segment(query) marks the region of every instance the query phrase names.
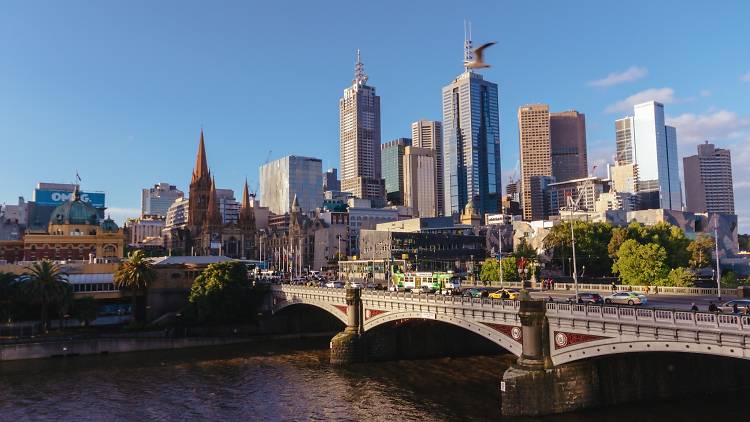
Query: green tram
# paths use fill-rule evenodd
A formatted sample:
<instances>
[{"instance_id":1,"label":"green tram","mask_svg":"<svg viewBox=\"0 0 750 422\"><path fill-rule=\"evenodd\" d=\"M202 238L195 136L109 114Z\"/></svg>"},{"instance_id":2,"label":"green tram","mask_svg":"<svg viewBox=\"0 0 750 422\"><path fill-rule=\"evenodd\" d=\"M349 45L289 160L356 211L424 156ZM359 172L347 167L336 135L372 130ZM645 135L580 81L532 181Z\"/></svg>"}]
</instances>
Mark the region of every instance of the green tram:
<instances>
[{"instance_id":1,"label":"green tram","mask_svg":"<svg viewBox=\"0 0 750 422\"><path fill-rule=\"evenodd\" d=\"M451 271L447 272L394 272L392 275L392 290L403 291L408 291L422 288L426 286L433 292L439 292L446 293L454 289L460 289L460 278Z\"/></svg>"}]
</instances>

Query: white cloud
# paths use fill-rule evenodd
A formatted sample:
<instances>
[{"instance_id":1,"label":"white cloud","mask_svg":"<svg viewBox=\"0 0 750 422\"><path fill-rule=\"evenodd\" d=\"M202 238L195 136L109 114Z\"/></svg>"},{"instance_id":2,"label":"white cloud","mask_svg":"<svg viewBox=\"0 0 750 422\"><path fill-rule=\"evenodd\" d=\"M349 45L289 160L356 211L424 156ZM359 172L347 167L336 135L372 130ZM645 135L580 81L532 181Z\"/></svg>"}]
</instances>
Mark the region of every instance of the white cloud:
<instances>
[{"instance_id":1,"label":"white cloud","mask_svg":"<svg viewBox=\"0 0 750 422\"><path fill-rule=\"evenodd\" d=\"M628 82L631 82L646 76L648 72L645 67L632 66L623 72L611 73L604 78L587 82L587 85L597 87L608 87Z\"/></svg>"},{"instance_id":2,"label":"white cloud","mask_svg":"<svg viewBox=\"0 0 750 422\"><path fill-rule=\"evenodd\" d=\"M630 96L625 99L612 104L606 107L605 112L606 113L610 114L619 112L632 113L634 105L649 101L657 101L666 104L678 102L677 101L672 88L664 87L666 88L652 88L637 93Z\"/></svg>"},{"instance_id":3,"label":"white cloud","mask_svg":"<svg viewBox=\"0 0 750 422\"><path fill-rule=\"evenodd\" d=\"M741 80L746 82L750 82L750 72L748 72L740 77Z\"/></svg>"},{"instance_id":4,"label":"white cloud","mask_svg":"<svg viewBox=\"0 0 750 422\"><path fill-rule=\"evenodd\" d=\"M107 214L120 225L122 226L123 222L128 218L140 216L141 210L137 208L108 207L106 211Z\"/></svg>"},{"instance_id":5,"label":"white cloud","mask_svg":"<svg viewBox=\"0 0 750 422\"><path fill-rule=\"evenodd\" d=\"M750 128L750 117L738 116L736 113L722 109L708 114L699 114L687 113L674 117L667 117L667 124L677 128L678 137L678 142L690 144L707 140L734 138L742 135L743 131Z\"/></svg>"},{"instance_id":6,"label":"white cloud","mask_svg":"<svg viewBox=\"0 0 750 422\"><path fill-rule=\"evenodd\" d=\"M709 97L712 93L711 91L707 89L704 89L700 91L699 94L701 97Z\"/></svg>"}]
</instances>

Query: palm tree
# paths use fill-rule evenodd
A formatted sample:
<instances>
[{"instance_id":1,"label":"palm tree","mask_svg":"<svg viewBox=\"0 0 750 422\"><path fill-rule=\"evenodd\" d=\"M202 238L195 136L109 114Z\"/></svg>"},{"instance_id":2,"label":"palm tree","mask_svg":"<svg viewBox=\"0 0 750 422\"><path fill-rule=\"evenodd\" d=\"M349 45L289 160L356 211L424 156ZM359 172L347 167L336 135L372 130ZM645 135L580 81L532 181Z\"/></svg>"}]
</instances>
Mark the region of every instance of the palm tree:
<instances>
[{"instance_id":1,"label":"palm tree","mask_svg":"<svg viewBox=\"0 0 750 422\"><path fill-rule=\"evenodd\" d=\"M42 260L32 264L25 273L26 288L33 301L41 304L41 318L42 328L45 332L47 328L47 313L49 305L64 299L66 291L69 289L67 274L61 271L60 267L56 264L48 260Z\"/></svg>"},{"instance_id":2,"label":"palm tree","mask_svg":"<svg viewBox=\"0 0 750 422\"><path fill-rule=\"evenodd\" d=\"M150 260L148 260L142 250L137 250L128 254L128 258L120 264L114 275L114 282L116 287L130 290L132 295L132 310L133 320L137 322L137 314L136 310L137 300L137 295L141 292L145 292L156 277L156 273Z\"/></svg>"}]
</instances>

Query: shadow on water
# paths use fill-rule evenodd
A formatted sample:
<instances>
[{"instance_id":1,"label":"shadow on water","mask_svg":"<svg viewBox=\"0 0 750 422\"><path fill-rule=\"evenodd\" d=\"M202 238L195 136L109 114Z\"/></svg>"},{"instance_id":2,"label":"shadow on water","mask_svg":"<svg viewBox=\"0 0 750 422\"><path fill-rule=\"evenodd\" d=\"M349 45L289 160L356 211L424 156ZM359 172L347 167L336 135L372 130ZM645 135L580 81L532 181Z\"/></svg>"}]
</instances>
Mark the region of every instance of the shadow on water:
<instances>
[{"instance_id":1,"label":"shadow on water","mask_svg":"<svg viewBox=\"0 0 750 422\"><path fill-rule=\"evenodd\" d=\"M722 419L746 420L747 411L739 393L721 398L709 397L680 401L638 404L541 418L500 418L499 382L501 374L514 360L514 356L504 355L367 363L338 368L329 366L328 338L266 342L206 348L0 363L0 420L172 420L177 419L272 420L444 421L487 420L573 422L601 421L630 422L635 417L641 420L678 421L711 420L720 414Z\"/></svg>"}]
</instances>

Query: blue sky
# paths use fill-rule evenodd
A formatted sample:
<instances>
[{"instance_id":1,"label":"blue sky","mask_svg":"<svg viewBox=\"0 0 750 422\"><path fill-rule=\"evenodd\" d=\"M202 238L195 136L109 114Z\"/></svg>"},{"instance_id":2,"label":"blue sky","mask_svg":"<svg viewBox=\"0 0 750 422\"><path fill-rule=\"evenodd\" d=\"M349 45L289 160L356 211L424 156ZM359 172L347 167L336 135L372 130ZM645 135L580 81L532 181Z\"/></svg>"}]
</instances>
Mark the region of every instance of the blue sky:
<instances>
[{"instance_id":1,"label":"blue sky","mask_svg":"<svg viewBox=\"0 0 750 422\"><path fill-rule=\"evenodd\" d=\"M78 169L86 190L105 190L114 217L138 214L141 188L164 180L187 190L201 124L205 130L209 162L220 186L239 191L246 176L253 186L269 149L274 159L289 154L319 156L327 167L338 166L338 99L352 78L355 50L360 48L368 75L381 96L383 141L410 135L410 122L420 118L441 119L440 89L461 71L464 18L472 21L475 45L489 40L498 41L486 54L493 67L482 74L499 85L504 182L514 171L518 159L516 109L524 103L547 102L553 111L576 109L586 114L590 166L610 159L614 151L613 120L629 113L626 107L638 100L656 99L665 103L669 122L677 127L681 156L694 153L696 144L705 138L733 150L736 204L742 232L750 232L750 172L745 165L750 159L750 56L748 52L750 3L687 1L570 2L442 1L317 2L151 1L6 1L0 19L0 166L4 174L0 189L0 202L13 203L20 194L29 199L37 181L70 182Z\"/></svg>"}]
</instances>

